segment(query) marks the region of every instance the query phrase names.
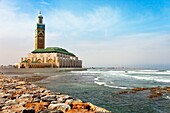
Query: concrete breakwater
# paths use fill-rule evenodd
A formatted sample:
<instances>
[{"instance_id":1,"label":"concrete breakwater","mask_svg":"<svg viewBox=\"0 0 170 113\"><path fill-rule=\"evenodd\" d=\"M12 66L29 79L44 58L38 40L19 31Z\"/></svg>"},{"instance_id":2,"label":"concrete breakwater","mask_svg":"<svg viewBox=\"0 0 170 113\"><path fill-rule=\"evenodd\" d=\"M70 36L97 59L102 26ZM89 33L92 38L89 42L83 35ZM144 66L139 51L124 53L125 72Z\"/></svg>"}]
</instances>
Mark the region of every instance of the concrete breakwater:
<instances>
[{"instance_id":1,"label":"concrete breakwater","mask_svg":"<svg viewBox=\"0 0 170 113\"><path fill-rule=\"evenodd\" d=\"M25 73L23 74L28 73L53 73L60 72L75 71L84 71L88 69L86 68L19 68L21 69L15 68L5 68L3 69L4 68L0 69L0 72L4 73L8 73L6 74L11 73L16 73L17 74L18 73L20 74Z\"/></svg>"},{"instance_id":2,"label":"concrete breakwater","mask_svg":"<svg viewBox=\"0 0 170 113\"><path fill-rule=\"evenodd\" d=\"M81 100L75 99L68 95L66 95L56 92L51 92L51 91L28 82L17 79L12 78L8 76L2 75L0 75L0 112L3 113L112 113L104 109L96 106L88 102L82 102Z\"/></svg>"}]
</instances>

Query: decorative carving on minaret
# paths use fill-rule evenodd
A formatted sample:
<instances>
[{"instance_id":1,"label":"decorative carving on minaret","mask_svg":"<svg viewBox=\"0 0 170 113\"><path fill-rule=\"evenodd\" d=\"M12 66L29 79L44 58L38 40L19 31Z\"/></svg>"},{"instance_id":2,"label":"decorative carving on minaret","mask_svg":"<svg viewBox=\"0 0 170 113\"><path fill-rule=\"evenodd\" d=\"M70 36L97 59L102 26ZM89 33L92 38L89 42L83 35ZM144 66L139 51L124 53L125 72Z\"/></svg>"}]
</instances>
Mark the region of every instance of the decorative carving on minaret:
<instances>
[{"instance_id":1,"label":"decorative carving on minaret","mask_svg":"<svg viewBox=\"0 0 170 113\"><path fill-rule=\"evenodd\" d=\"M34 49L44 49L45 47L45 24L43 24L43 17L41 13L41 10L38 15L38 17L35 31L35 44Z\"/></svg>"}]
</instances>

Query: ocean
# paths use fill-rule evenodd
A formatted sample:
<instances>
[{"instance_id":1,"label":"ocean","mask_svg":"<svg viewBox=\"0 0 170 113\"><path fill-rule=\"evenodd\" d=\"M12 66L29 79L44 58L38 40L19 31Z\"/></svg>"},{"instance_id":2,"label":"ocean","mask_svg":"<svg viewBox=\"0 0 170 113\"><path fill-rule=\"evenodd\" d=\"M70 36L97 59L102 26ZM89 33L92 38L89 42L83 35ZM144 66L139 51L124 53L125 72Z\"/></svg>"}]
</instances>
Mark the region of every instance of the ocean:
<instances>
[{"instance_id":1,"label":"ocean","mask_svg":"<svg viewBox=\"0 0 170 113\"><path fill-rule=\"evenodd\" d=\"M160 97L151 99L152 98L148 98L149 92L150 91L141 91L134 94L133 93L119 94L118 92L124 91L128 91L132 89L137 87L146 88L159 87L157 86L164 87L170 86L170 71L168 70L153 70L131 69L122 69L117 70L113 69L89 69L86 71L75 71L69 72L55 73L51 74L51 76L46 79L36 82L34 83L40 86L45 87L55 92L61 92L65 94L68 94L76 98L80 99L84 101L90 102L96 105L107 109L115 113L170 113L170 93L166 93L164 94ZM40 73L36 73L34 74L38 74Z\"/></svg>"}]
</instances>

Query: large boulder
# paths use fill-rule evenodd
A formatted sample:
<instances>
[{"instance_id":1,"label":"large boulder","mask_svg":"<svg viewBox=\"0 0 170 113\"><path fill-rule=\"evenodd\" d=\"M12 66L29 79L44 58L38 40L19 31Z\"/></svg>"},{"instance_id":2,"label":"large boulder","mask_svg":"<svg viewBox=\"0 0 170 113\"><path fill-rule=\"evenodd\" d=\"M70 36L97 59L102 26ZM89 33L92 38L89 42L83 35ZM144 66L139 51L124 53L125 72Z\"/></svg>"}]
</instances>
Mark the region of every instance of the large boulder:
<instances>
[{"instance_id":1,"label":"large boulder","mask_svg":"<svg viewBox=\"0 0 170 113\"><path fill-rule=\"evenodd\" d=\"M57 104L50 104L48 107L48 109L53 110L60 110L64 112L66 112L66 111L71 109L72 108L68 105L64 103L59 103Z\"/></svg>"},{"instance_id":2,"label":"large boulder","mask_svg":"<svg viewBox=\"0 0 170 113\"><path fill-rule=\"evenodd\" d=\"M47 102L56 101L57 100L56 95L47 95L43 97L41 97L41 100L45 101L43 102Z\"/></svg>"}]
</instances>

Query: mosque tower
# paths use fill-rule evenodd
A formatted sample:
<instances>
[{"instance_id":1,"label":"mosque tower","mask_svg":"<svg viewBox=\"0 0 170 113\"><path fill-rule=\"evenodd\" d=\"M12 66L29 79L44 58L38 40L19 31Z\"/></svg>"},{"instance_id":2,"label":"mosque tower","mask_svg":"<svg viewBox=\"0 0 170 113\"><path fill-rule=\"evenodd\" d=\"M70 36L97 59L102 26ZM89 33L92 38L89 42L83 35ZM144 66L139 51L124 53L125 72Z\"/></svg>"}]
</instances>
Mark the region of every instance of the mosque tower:
<instances>
[{"instance_id":1,"label":"mosque tower","mask_svg":"<svg viewBox=\"0 0 170 113\"><path fill-rule=\"evenodd\" d=\"M45 47L45 24L43 24L43 17L41 13L41 10L38 15L36 27L35 32L35 40L34 45L35 43L34 47L35 51L37 49L44 49Z\"/></svg>"}]
</instances>

